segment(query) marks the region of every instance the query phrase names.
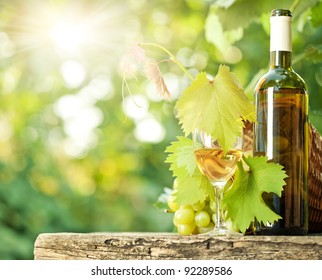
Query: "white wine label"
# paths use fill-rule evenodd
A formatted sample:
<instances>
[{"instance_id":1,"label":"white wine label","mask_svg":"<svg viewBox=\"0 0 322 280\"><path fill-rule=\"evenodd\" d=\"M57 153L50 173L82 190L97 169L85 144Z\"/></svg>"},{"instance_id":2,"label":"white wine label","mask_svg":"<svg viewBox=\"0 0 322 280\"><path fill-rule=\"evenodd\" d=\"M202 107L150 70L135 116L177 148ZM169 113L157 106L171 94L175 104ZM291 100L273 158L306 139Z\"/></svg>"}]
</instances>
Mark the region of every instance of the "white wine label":
<instances>
[{"instance_id":1,"label":"white wine label","mask_svg":"<svg viewBox=\"0 0 322 280\"><path fill-rule=\"evenodd\" d=\"M292 18L288 16L272 16L270 19L270 28L271 26L270 35L270 51L287 51L292 52L291 31L291 26Z\"/></svg>"}]
</instances>

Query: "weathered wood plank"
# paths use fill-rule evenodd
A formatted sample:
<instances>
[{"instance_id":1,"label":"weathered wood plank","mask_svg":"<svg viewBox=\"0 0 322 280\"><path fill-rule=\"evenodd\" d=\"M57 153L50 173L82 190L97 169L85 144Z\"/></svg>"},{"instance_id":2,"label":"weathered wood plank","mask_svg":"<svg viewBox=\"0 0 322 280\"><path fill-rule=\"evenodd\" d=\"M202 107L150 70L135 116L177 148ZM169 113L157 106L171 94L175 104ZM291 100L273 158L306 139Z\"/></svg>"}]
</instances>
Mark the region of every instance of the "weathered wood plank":
<instances>
[{"instance_id":1,"label":"weathered wood plank","mask_svg":"<svg viewBox=\"0 0 322 280\"><path fill-rule=\"evenodd\" d=\"M48 259L66 260L73 259L118 260L129 260L134 259L143 260L190 259L217 259L226 260L247 259L266 260L303 259L307 260L322 259L322 236L245 236L223 237L213 237L205 235L191 236L179 236L178 234L164 233L92 233L86 234L74 233L39 234L35 242L34 251L34 256L35 260Z\"/></svg>"}]
</instances>

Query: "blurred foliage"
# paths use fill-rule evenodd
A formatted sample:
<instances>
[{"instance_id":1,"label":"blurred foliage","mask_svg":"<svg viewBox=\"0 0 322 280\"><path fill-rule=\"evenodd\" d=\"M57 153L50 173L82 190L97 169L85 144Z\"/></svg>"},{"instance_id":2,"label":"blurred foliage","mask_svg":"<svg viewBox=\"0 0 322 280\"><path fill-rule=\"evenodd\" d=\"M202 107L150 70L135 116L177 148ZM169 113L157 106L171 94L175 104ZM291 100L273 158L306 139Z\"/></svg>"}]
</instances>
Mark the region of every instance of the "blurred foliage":
<instances>
[{"instance_id":1,"label":"blurred foliage","mask_svg":"<svg viewBox=\"0 0 322 280\"><path fill-rule=\"evenodd\" d=\"M159 100L152 85L141 77L128 82L133 96L126 95L123 102L121 93L122 75L120 65L122 58L131 44L138 42L152 42L160 44L171 50L193 75L202 70L215 74L220 63L230 65L251 97L256 76L268 68L269 56L269 12L275 7L294 9L293 40L294 68L305 80L309 86L312 122L321 130L322 100L322 41L322 25L321 1L284 1L282 7L280 1L222 0L215 1L191 0L127 0L123 1L109 0L10 0L0 0L0 255L0 259L33 259L33 243L38 233L71 231L78 232L105 231L172 231L172 217L156 210L153 205L164 187L171 187L172 179L165 160L165 147L181 133L174 115L174 101L187 85L188 80L178 68L170 63L161 65L165 80L173 96L171 102ZM167 59L166 55L154 49L148 49L149 54L158 60Z\"/></svg>"}]
</instances>

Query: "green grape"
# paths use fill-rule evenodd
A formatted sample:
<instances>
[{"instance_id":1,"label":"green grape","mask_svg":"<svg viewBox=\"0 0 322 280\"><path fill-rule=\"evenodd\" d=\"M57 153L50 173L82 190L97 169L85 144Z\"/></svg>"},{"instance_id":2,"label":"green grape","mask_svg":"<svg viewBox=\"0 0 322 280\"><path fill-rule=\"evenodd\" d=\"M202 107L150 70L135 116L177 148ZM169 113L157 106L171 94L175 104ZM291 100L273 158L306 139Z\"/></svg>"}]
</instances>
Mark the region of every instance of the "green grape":
<instances>
[{"instance_id":1,"label":"green grape","mask_svg":"<svg viewBox=\"0 0 322 280\"><path fill-rule=\"evenodd\" d=\"M212 230L213 230L214 226L215 225L211 222L210 222L207 227L198 227L198 232L201 234L208 232Z\"/></svg>"},{"instance_id":2,"label":"green grape","mask_svg":"<svg viewBox=\"0 0 322 280\"><path fill-rule=\"evenodd\" d=\"M205 211L203 210L196 212L194 220L197 227L207 227L209 225L210 221L210 215Z\"/></svg>"},{"instance_id":3,"label":"green grape","mask_svg":"<svg viewBox=\"0 0 322 280\"><path fill-rule=\"evenodd\" d=\"M203 209L205 206L205 201L202 202L198 201L198 202L192 205L192 209L195 211L199 211Z\"/></svg>"},{"instance_id":4,"label":"green grape","mask_svg":"<svg viewBox=\"0 0 322 280\"><path fill-rule=\"evenodd\" d=\"M235 230L233 228L233 225L231 219L226 220L225 222L227 229L231 230Z\"/></svg>"},{"instance_id":5,"label":"green grape","mask_svg":"<svg viewBox=\"0 0 322 280\"><path fill-rule=\"evenodd\" d=\"M216 212L216 202L213 200L212 199L209 203L209 205L210 209L214 212Z\"/></svg>"},{"instance_id":6,"label":"green grape","mask_svg":"<svg viewBox=\"0 0 322 280\"><path fill-rule=\"evenodd\" d=\"M174 223L177 224L190 224L195 221L194 220L195 213L191 207L192 206L180 206L180 208L175 212L174 217Z\"/></svg>"},{"instance_id":7,"label":"green grape","mask_svg":"<svg viewBox=\"0 0 322 280\"><path fill-rule=\"evenodd\" d=\"M207 205L206 203L206 205L202 210L207 212L210 216L215 212L211 210L208 203Z\"/></svg>"},{"instance_id":8,"label":"green grape","mask_svg":"<svg viewBox=\"0 0 322 280\"><path fill-rule=\"evenodd\" d=\"M214 224L216 224L216 213L215 213L213 214L212 215L212 219L211 219Z\"/></svg>"},{"instance_id":9,"label":"green grape","mask_svg":"<svg viewBox=\"0 0 322 280\"><path fill-rule=\"evenodd\" d=\"M174 212L178 210L179 209L179 205L175 202L175 200L174 196L170 195L167 202L168 206L170 209L171 210Z\"/></svg>"},{"instance_id":10,"label":"green grape","mask_svg":"<svg viewBox=\"0 0 322 280\"><path fill-rule=\"evenodd\" d=\"M239 232L239 230L234 226L232 220L230 219L228 219L225 221L227 229L229 229L231 231Z\"/></svg>"},{"instance_id":11,"label":"green grape","mask_svg":"<svg viewBox=\"0 0 322 280\"><path fill-rule=\"evenodd\" d=\"M196 227L194 223L191 223L187 224L178 224L177 226L177 230L180 235L188 235L192 234L195 230Z\"/></svg>"}]
</instances>

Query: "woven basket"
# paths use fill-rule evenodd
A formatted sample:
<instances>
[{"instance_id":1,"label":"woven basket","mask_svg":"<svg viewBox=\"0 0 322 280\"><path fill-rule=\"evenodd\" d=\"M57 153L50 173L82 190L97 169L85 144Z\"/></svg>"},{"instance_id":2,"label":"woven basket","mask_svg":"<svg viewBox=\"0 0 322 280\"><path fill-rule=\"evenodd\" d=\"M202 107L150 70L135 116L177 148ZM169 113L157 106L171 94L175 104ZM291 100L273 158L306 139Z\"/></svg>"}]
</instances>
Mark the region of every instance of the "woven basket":
<instances>
[{"instance_id":1,"label":"woven basket","mask_svg":"<svg viewBox=\"0 0 322 280\"><path fill-rule=\"evenodd\" d=\"M309 233L322 233L322 137L314 127L311 123L309 126L309 177L308 181L309 199L308 201L309 205ZM244 134L244 151L252 151L253 133L253 127L252 123L247 122L245 125Z\"/></svg>"}]
</instances>

